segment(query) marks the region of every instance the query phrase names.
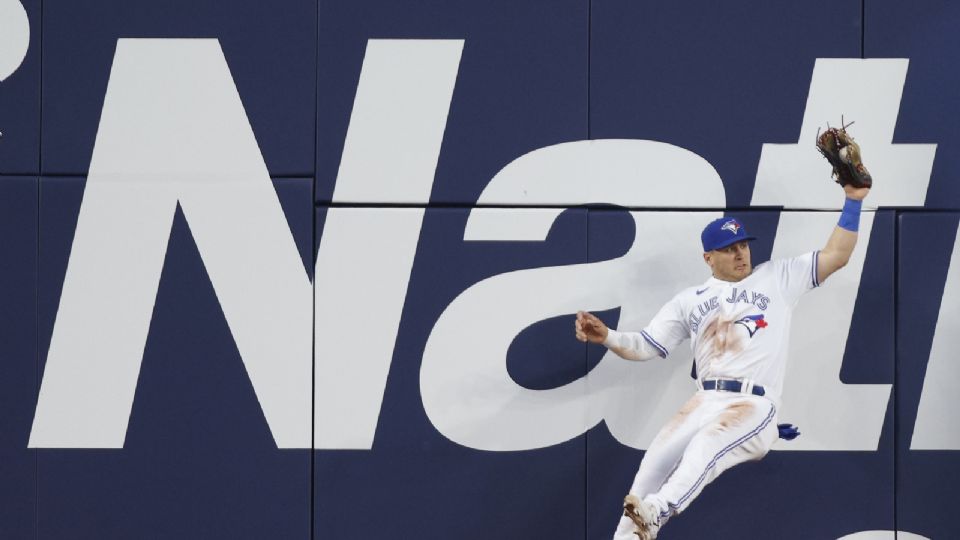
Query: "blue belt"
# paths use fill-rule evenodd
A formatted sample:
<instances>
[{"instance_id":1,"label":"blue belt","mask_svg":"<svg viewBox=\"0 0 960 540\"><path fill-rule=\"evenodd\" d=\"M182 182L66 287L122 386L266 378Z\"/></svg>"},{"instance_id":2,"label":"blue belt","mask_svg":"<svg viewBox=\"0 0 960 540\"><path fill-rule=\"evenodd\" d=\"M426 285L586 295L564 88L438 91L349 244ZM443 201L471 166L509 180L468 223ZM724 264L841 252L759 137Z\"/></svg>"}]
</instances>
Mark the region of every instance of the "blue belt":
<instances>
[{"instance_id":1,"label":"blue belt","mask_svg":"<svg viewBox=\"0 0 960 540\"><path fill-rule=\"evenodd\" d=\"M704 390L713 390L733 392L741 392L743 388L743 384L740 380L726 379L703 380L702 386ZM754 385L751 391L752 394L759 396L765 396L765 389L759 385Z\"/></svg>"}]
</instances>

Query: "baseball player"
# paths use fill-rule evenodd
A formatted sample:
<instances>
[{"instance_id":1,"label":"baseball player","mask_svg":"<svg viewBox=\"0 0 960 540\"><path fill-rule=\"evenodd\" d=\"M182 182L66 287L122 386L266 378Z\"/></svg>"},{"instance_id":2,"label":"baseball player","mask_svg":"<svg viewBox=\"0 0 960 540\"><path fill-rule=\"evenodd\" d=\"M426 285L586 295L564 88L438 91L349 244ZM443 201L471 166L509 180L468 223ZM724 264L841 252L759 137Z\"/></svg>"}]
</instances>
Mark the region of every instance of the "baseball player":
<instances>
[{"instance_id":1,"label":"baseball player","mask_svg":"<svg viewBox=\"0 0 960 540\"><path fill-rule=\"evenodd\" d=\"M780 435L789 439L798 434L789 424L778 429L777 418L786 364L792 311L803 294L819 285L848 262L856 244L861 205L873 182L860 160L859 149L843 128L829 131L818 139L818 146L834 167L834 173L847 195L840 219L823 249L792 258L776 260L752 267L749 241L754 239L737 219L721 218L709 223L702 231L703 259L713 274L704 283L682 290L661 308L650 323L640 332L617 332L590 313L578 312L575 323L575 334L580 341L602 344L624 359L639 361L666 356L684 340L690 338L698 390L656 435L645 455L624 503L624 513L614 535L614 540L653 540L667 521L685 510L707 484L733 465L763 458Z\"/></svg>"}]
</instances>

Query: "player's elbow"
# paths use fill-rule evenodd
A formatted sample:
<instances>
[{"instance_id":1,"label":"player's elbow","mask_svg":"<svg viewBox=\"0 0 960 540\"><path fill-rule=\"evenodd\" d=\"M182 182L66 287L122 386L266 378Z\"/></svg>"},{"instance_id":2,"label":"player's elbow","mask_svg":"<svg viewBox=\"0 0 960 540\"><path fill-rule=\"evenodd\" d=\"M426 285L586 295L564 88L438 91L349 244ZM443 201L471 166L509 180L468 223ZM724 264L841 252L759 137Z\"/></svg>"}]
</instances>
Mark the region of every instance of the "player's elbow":
<instances>
[{"instance_id":1,"label":"player's elbow","mask_svg":"<svg viewBox=\"0 0 960 540\"><path fill-rule=\"evenodd\" d=\"M832 250L821 253L819 259L820 266L829 274L830 274L844 267L849 263L852 254L852 250Z\"/></svg>"},{"instance_id":2,"label":"player's elbow","mask_svg":"<svg viewBox=\"0 0 960 540\"><path fill-rule=\"evenodd\" d=\"M654 357L646 355L639 351L620 347L610 347L610 349L622 359L632 361L646 361Z\"/></svg>"},{"instance_id":3,"label":"player's elbow","mask_svg":"<svg viewBox=\"0 0 960 540\"><path fill-rule=\"evenodd\" d=\"M839 270L844 267L849 263L850 259L849 255L844 257L838 257L833 263L832 268L830 273L837 272L835 271Z\"/></svg>"},{"instance_id":4,"label":"player's elbow","mask_svg":"<svg viewBox=\"0 0 960 540\"><path fill-rule=\"evenodd\" d=\"M842 250L837 253L836 257L837 261L836 260L837 269L841 268L847 265L851 258L853 250L851 249L849 250Z\"/></svg>"}]
</instances>

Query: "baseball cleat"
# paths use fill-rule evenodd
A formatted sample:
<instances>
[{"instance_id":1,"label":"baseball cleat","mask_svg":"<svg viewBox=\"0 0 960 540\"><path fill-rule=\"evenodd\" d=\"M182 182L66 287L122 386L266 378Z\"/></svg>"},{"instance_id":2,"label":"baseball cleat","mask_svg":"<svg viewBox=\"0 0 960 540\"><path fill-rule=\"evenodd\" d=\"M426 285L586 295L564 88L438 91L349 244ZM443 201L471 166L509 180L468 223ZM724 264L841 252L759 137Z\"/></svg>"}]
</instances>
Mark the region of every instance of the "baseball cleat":
<instances>
[{"instance_id":1,"label":"baseball cleat","mask_svg":"<svg viewBox=\"0 0 960 540\"><path fill-rule=\"evenodd\" d=\"M624 515L633 521L636 527L634 534L638 536L639 540L655 540L660 527L658 523L658 514L656 509L651 503L641 500L634 495L630 494L624 498Z\"/></svg>"}]
</instances>

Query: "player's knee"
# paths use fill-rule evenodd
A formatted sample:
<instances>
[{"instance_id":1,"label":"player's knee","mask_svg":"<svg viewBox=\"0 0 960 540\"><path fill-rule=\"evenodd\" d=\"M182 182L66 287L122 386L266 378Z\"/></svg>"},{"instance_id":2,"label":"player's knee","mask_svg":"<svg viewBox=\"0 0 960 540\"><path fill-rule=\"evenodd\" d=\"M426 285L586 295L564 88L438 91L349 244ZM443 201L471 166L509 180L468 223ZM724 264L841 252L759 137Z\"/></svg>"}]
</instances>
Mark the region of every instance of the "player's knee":
<instances>
[{"instance_id":1,"label":"player's knee","mask_svg":"<svg viewBox=\"0 0 960 540\"><path fill-rule=\"evenodd\" d=\"M764 436L760 438L757 450L755 453L756 457L753 459L758 460L762 459L772 450L773 444L777 441L777 437L771 438L765 434Z\"/></svg>"},{"instance_id":2,"label":"player's knee","mask_svg":"<svg viewBox=\"0 0 960 540\"><path fill-rule=\"evenodd\" d=\"M763 445L759 450L756 455L755 460L760 460L764 458L770 451L771 449L771 445Z\"/></svg>"}]
</instances>

